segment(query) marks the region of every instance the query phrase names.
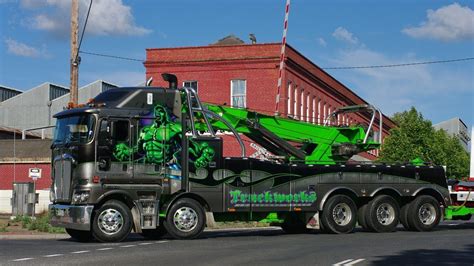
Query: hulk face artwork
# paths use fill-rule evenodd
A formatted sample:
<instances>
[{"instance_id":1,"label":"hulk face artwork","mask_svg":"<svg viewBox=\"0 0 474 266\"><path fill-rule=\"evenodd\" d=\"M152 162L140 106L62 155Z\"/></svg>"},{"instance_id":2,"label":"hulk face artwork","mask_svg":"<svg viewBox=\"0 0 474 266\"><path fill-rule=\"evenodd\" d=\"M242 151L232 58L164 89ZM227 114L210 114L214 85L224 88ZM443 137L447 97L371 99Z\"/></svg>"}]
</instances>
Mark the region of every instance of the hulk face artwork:
<instances>
[{"instance_id":1,"label":"hulk face artwork","mask_svg":"<svg viewBox=\"0 0 474 266\"><path fill-rule=\"evenodd\" d=\"M179 158L181 152L182 130L181 124L177 121L172 120L166 108L160 105L156 105L153 111L154 117L153 123L141 129L136 146L131 148L127 144L123 143L117 144L114 151L114 157L119 161L123 161L130 160L131 156L135 154L136 161L153 164L174 164L179 166L180 162ZM196 168L202 168L207 166L213 160L215 153L208 143L189 140L189 158Z\"/></svg>"}]
</instances>

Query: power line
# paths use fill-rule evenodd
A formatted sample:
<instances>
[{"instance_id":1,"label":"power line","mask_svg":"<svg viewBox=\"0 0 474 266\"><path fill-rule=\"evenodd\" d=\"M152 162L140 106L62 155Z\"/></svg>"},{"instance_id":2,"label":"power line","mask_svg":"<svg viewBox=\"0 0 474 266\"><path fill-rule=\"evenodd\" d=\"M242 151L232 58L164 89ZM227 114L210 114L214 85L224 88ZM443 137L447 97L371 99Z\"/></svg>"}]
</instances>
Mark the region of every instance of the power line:
<instances>
[{"instance_id":1,"label":"power line","mask_svg":"<svg viewBox=\"0 0 474 266\"><path fill-rule=\"evenodd\" d=\"M85 54L96 56L111 58L116 59L132 61L145 62L143 61L145 60L141 59L126 57L119 56L104 54L91 52L83 51L79 51L80 53Z\"/></svg>"},{"instance_id":2,"label":"power line","mask_svg":"<svg viewBox=\"0 0 474 266\"><path fill-rule=\"evenodd\" d=\"M323 67L320 69L329 70L338 70L357 69L380 68L402 67L406 66L423 65L435 64L450 63L457 62L474 60L474 57L466 57L468 58L449 59L445 60L429 61L419 62L415 62L396 64L380 65L358 66L334 67ZM84 51L80 51L80 53L96 56L104 57L123 60L142 62L146 60L135 58L118 56Z\"/></svg>"},{"instance_id":3,"label":"power line","mask_svg":"<svg viewBox=\"0 0 474 266\"><path fill-rule=\"evenodd\" d=\"M336 67L324 67L321 69L330 70L334 70L355 69L360 69L379 68L383 68L400 67L407 66L422 65L435 64L448 63L464 61L474 60L474 57L469 57L467 58L452 59L444 60L430 61L420 62L404 63L398 64L378 65L362 66L358 66Z\"/></svg>"},{"instance_id":4,"label":"power line","mask_svg":"<svg viewBox=\"0 0 474 266\"><path fill-rule=\"evenodd\" d=\"M90 12L92 6L93 0L90 0L90 2L88 10L85 21L84 26L82 31L80 40L79 42L78 51L76 55L76 59L77 61L77 57L78 57L82 42L87 25L88 20Z\"/></svg>"}]
</instances>

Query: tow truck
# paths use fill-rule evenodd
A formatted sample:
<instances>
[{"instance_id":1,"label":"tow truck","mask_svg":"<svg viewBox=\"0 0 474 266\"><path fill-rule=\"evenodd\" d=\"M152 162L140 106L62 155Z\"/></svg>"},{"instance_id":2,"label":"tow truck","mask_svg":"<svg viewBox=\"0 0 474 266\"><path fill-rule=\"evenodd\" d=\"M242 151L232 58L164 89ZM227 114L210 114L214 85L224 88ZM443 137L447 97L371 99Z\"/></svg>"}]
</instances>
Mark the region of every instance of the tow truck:
<instances>
[{"instance_id":1,"label":"tow truck","mask_svg":"<svg viewBox=\"0 0 474 266\"><path fill-rule=\"evenodd\" d=\"M353 162L350 158L355 154L379 148L381 141L372 139L374 123L382 123L382 114L370 105L344 107L332 114L327 121L344 113L365 112L371 116L369 125L331 126L316 125L293 119L265 114L245 109L202 103L193 88L177 88L177 77L171 74L162 74L163 78L170 84L167 88L149 86L113 89L101 93L84 107L65 110L55 115L57 122L52 148L51 224L65 228L72 238L83 242L94 238L102 242L115 242L124 240L132 230L149 238L158 238L167 233L173 238L190 239L199 237L208 222L241 220L264 221L279 224L286 233L299 233L311 228L319 228L324 232L340 234L352 232L358 222L364 229L381 233L394 231L400 222L407 230L430 231L440 222L445 208L452 205L443 167L420 163L394 164ZM241 157L224 157L222 132L231 132L241 149ZM271 156L261 159L246 157L243 135L270 152Z\"/></svg>"}]
</instances>

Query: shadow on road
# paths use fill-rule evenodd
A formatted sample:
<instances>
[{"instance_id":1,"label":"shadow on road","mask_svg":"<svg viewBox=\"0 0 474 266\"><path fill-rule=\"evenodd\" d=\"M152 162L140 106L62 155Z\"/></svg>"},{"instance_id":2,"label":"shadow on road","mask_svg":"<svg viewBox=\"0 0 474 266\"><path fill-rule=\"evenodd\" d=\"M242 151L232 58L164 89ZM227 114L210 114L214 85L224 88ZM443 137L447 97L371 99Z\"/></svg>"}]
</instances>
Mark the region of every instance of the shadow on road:
<instances>
[{"instance_id":1,"label":"shadow on road","mask_svg":"<svg viewBox=\"0 0 474 266\"><path fill-rule=\"evenodd\" d=\"M418 265L454 265L458 266L465 265L474 265L474 245L468 245L464 250L440 249L436 249L432 250L422 249L403 251L395 255L376 257L376 260L371 262L372 265Z\"/></svg>"},{"instance_id":2,"label":"shadow on road","mask_svg":"<svg viewBox=\"0 0 474 266\"><path fill-rule=\"evenodd\" d=\"M285 235L287 234L283 231L276 228L257 228L253 229L230 229L226 230L206 231L197 239L209 239L218 238L235 237L270 236L276 236ZM474 229L474 223L470 222L463 223L459 223L454 226L447 224L442 224L437 227L432 231L436 232L438 231L455 230L459 230ZM137 233L131 233L129 237L121 242L134 242L150 240L145 238ZM364 234L375 234L377 233L367 231L359 227L357 227L354 231L355 234L363 233ZM319 234L328 235L317 230L308 230L304 235L315 235ZM66 239L60 239L56 241L73 242L78 242L70 238ZM153 240L175 240L167 235L162 238ZM396 232L409 232L403 228L404 227L399 226ZM95 239L90 242L97 242ZM474 257L474 253L470 254Z\"/></svg>"}]
</instances>

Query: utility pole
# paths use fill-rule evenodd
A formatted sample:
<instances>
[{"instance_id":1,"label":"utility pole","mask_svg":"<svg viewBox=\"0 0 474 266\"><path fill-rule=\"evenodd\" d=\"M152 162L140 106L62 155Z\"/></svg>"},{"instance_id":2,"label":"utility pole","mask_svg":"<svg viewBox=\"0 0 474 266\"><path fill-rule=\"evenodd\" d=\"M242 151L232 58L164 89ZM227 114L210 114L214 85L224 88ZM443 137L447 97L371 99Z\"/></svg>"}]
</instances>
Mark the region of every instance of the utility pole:
<instances>
[{"instance_id":1,"label":"utility pole","mask_svg":"<svg viewBox=\"0 0 474 266\"><path fill-rule=\"evenodd\" d=\"M73 107L78 105L78 71L80 60L78 54L78 17L79 13L78 0L72 0L71 9L71 49L70 70L71 68L70 77L70 103Z\"/></svg>"}]
</instances>

